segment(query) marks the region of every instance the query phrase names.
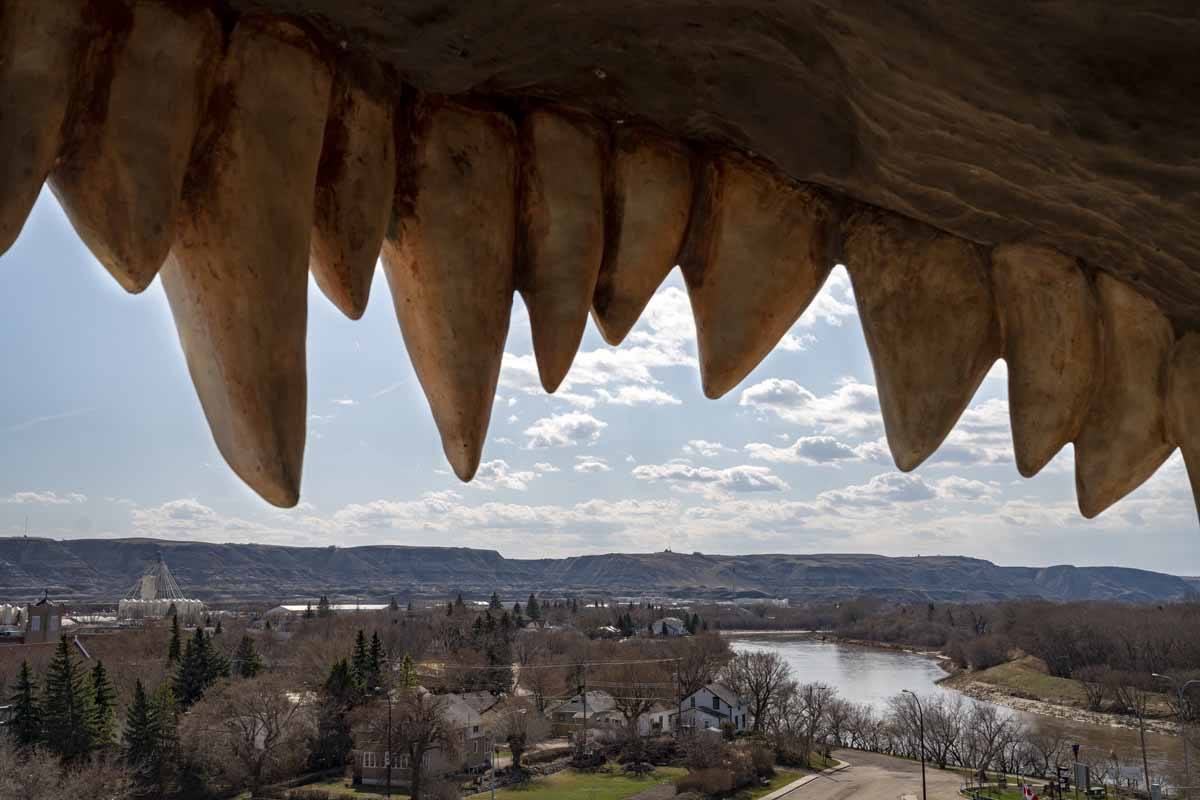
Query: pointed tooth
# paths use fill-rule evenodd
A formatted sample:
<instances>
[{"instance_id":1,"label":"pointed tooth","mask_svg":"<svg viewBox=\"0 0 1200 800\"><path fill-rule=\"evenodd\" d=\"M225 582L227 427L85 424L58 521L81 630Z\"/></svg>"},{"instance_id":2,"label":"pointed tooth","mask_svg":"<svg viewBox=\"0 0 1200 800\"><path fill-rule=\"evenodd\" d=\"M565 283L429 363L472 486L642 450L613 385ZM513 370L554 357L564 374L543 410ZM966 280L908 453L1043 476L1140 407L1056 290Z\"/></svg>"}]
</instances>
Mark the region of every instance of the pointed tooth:
<instances>
[{"instance_id":1,"label":"pointed tooth","mask_svg":"<svg viewBox=\"0 0 1200 800\"><path fill-rule=\"evenodd\" d=\"M676 264L687 228L693 192L693 179L690 155L686 149L669 139L644 130L620 127L614 135L610 160L605 227L605 249L593 301L593 316L605 340L612 345L618 345L629 332L661 283Z\"/></svg>"},{"instance_id":2,"label":"pointed tooth","mask_svg":"<svg viewBox=\"0 0 1200 800\"><path fill-rule=\"evenodd\" d=\"M1186 335L1174 345L1170 359L1167 376L1166 411L1168 438L1181 449L1197 508L1200 515L1200 334L1194 332Z\"/></svg>"},{"instance_id":3,"label":"pointed tooth","mask_svg":"<svg viewBox=\"0 0 1200 800\"><path fill-rule=\"evenodd\" d=\"M845 258L874 369L887 439L898 469L910 471L932 454L952 429L994 361L1000 356L1001 336L983 251L977 245L887 212L868 208L854 217L847 227Z\"/></svg>"},{"instance_id":4,"label":"pointed tooth","mask_svg":"<svg viewBox=\"0 0 1200 800\"><path fill-rule=\"evenodd\" d=\"M218 72L215 91L187 178L176 241L161 275L194 383L219 450L236 473L267 501L285 507L297 503L304 448L306 396L305 354L307 266L315 181L331 86L331 74L303 32L289 24L252 20L238 23Z\"/></svg>"},{"instance_id":5,"label":"pointed tooth","mask_svg":"<svg viewBox=\"0 0 1200 800\"><path fill-rule=\"evenodd\" d=\"M801 315L823 285L835 261L836 215L824 193L783 179L741 156L726 155L709 160L705 165L691 226L681 263L695 319L703 391L709 398L718 398L735 386L764 358Z\"/></svg>"},{"instance_id":6,"label":"pointed tooth","mask_svg":"<svg viewBox=\"0 0 1200 800\"><path fill-rule=\"evenodd\" d=\"M398 151L399 174L403 176L383 252L383 262L405 344L432 411L449 462L460 479L469 481L478 467L491 412L512 306L516 208L516 133L511 121L499 114L451 105L415 110L410 144Z\"/></svg>"},{"instance_id":7,"label":"pointed tooth","mask_svg":"<svg viewBox=\"0 0 1200 800\"><path fill-rule=\"evenodd\" d=\"M335 85L317 182L315 221L311 245L310 266L317 284L329 300L351 319L359 319L365 311L379 253L390 217L396 172L393 100L339 80Z\"/></svg>"},{"instance_id":8,"label":"pointed tooth","mask_svg":"<svg viewBox=\"0 0 1200 800\"><path fill-rule=\"evenodd\" d=\"M138 2L134 7L131 31L112 54L106 107L78 126L77 140L52 175L51 186L82 241L126 290L139 293L153 280L166 258L174 236L177 210L190 153L200 122L210 71L221 45L220 25L209 11L182 11L157 2Z\"/></svg>"},{"instance_id":9,"label":"pointed tooth","mask_svg":"<svg viewBox=\"0 0 1200 800\"><path fill-rule=\"evenodd\" d=\"M1087 279L1074 259L1048 247L1017 244L995 247L992 252L992 277L1004 331L1004 356L1008 371L1009 406L1016 463L1021 475L1032 478L1063 446L1075 438L1085 417L1098 380L1097 369L1101 355L1101 330L1095 298Z\"/></svg>"},{"instance_id":10,"label":"pointed tooth","mask_svg":"<svg viewBox=\"0 0 1200 800\"><path fill-rule=\"evenodd\" d=\"M515 269L515 282L529 311L534 351L542 384L547 392L555 392L569 369L585 329L604 249L604 143L601 130L594 120L538 108L523 117L519 132L521 152L519 254Z\"/></svg>"},{"instance_id":11,"label":"pointed tooth","mask_svg":"<svg viewBox=\"0 0 1200 800\"><path fill-rule=\"evenodd\" d=\"M8 250L16 239L63 144L64 127L70 102L79 80L79 66L85 47L85 3L74 0L5 0L0 9L0 188L0 255Z\"/></svg>"},{"instance_id":12,"label":"pointed tooth","mask_svg":"<svg viewBox=\"0 0 1200 800\"><path fill-rule=\"evenodd\" d=\"M1168 457L1174 448L1167 438L1164 394L1167 364L1173 341L1172 325L1154 303L1125 284L1103 273L1096 278L1096 291L1103 332L1100 382L1074 446L1078 503L1083 516L1093 518L1147 480Z\"/></svg>"}]
</instances>

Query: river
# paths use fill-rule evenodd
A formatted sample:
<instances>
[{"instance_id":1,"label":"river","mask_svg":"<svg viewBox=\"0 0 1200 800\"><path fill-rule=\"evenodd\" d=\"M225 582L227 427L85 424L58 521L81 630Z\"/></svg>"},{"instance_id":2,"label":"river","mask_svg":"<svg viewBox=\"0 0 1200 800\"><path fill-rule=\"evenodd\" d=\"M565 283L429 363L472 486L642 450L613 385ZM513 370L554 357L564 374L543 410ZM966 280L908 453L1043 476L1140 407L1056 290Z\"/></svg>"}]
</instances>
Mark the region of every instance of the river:
<instances>
[{"instance_id":1,"label":"river","mask_svg":"<svg viewBox=\"0 0 1200 800\"><path fill-rule=\"evenodd\" d=\"M783 656L801 682L820 682L837 688L840 696L855 703L869 703L879 711L886 710L887 700L907 688L921 695L940 693L959 694L936 683L945 673L933 658L903 651L826 642L802 636L735 634L729 636L730 645L738 651L773 651ZM1123 776L1141 781L1142 771L1138 732L1127 728L1084 723L1005 709L1034 729L1061 734L1068 741L1105 754L1115 752L1119 755ZM1153 779L1164 778L1174 786L1183 781L1182 741L1176 737L1146 733L1147 757Z\"/></svg>"}]
</instances>

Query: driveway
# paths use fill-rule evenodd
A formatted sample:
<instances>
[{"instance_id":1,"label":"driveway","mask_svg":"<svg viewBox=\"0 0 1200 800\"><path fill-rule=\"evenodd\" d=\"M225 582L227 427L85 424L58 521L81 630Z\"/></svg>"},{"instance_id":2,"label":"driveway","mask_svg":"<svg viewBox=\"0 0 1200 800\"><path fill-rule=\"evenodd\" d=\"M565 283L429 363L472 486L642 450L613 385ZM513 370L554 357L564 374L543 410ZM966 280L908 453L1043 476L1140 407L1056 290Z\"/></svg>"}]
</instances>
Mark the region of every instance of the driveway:
<instances>
[{"instance_id":1,"label":"driveway","mask_svg":"<svg viewBox=\"0 0 1200 800\"><path fill-rule=\"evenodd\" d=\"M823 775L784 795L780 800L907 800L921 800L921 764L886 756L864 752L843 750L833 752L835 757L852 765L848 768L828 775ZM958 774L927 767L926 774L929 800L958 800L962 779Z\"/></svg>"}]
</instances>

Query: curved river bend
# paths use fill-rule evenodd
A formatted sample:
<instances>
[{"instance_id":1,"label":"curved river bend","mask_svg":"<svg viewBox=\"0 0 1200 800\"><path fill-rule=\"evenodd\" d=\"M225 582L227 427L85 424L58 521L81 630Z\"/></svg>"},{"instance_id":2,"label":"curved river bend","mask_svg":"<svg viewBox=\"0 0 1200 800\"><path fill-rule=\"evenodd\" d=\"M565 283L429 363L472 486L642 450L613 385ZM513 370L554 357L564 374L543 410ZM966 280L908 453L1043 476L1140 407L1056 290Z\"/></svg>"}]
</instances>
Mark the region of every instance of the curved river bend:
<instances>
[{"instance_id":1,"label":"curved river bend","mask_svg":"<svg viewBox=\"0 0 1200 800\"><path fill-rule=\"evenodd\" d=\"M907 652L825 642L801 636L734 634L728 637L731 646L737 651L774 651L785 659L800 682L820 682L837 688L840 696L855 703L869 703L879 711L885 711L888 699L908 688L922 695L935 693L958 694L935 683L946 674L933 659ZM1142 773L1138 732L1127 728L1090 724L1005 709L1036 730L1056 732L1071 742L1107 753L1115 751L1119 754L1125 776L1141 781ZM1166 776L1172 784L1179 785L1183 779L1181 739L1146 733L1147 754L1152 776Z\"/></svg>"}]
</instances>

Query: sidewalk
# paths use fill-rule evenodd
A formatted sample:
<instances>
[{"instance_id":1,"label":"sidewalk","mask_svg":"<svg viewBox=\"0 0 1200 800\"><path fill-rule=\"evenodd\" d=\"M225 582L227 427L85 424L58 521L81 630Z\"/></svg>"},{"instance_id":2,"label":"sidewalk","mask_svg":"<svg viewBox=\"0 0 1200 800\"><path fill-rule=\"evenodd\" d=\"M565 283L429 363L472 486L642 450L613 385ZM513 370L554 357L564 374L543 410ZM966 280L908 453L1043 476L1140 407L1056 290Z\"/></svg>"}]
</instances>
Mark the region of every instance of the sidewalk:
<instances>
[{"instance_id":1,"label":"sidewalk","mask_svg":"<svg viewBox=\"0 0 1200 800\"><path fill-rule=\"evenodd\" d=\"M835 773L848 768L850 764L844 761L839 761L837 765L818 772L803 777L759 799L762 800L779 800L802 786L823 776Z\"/></svg>"}]
</instances>

